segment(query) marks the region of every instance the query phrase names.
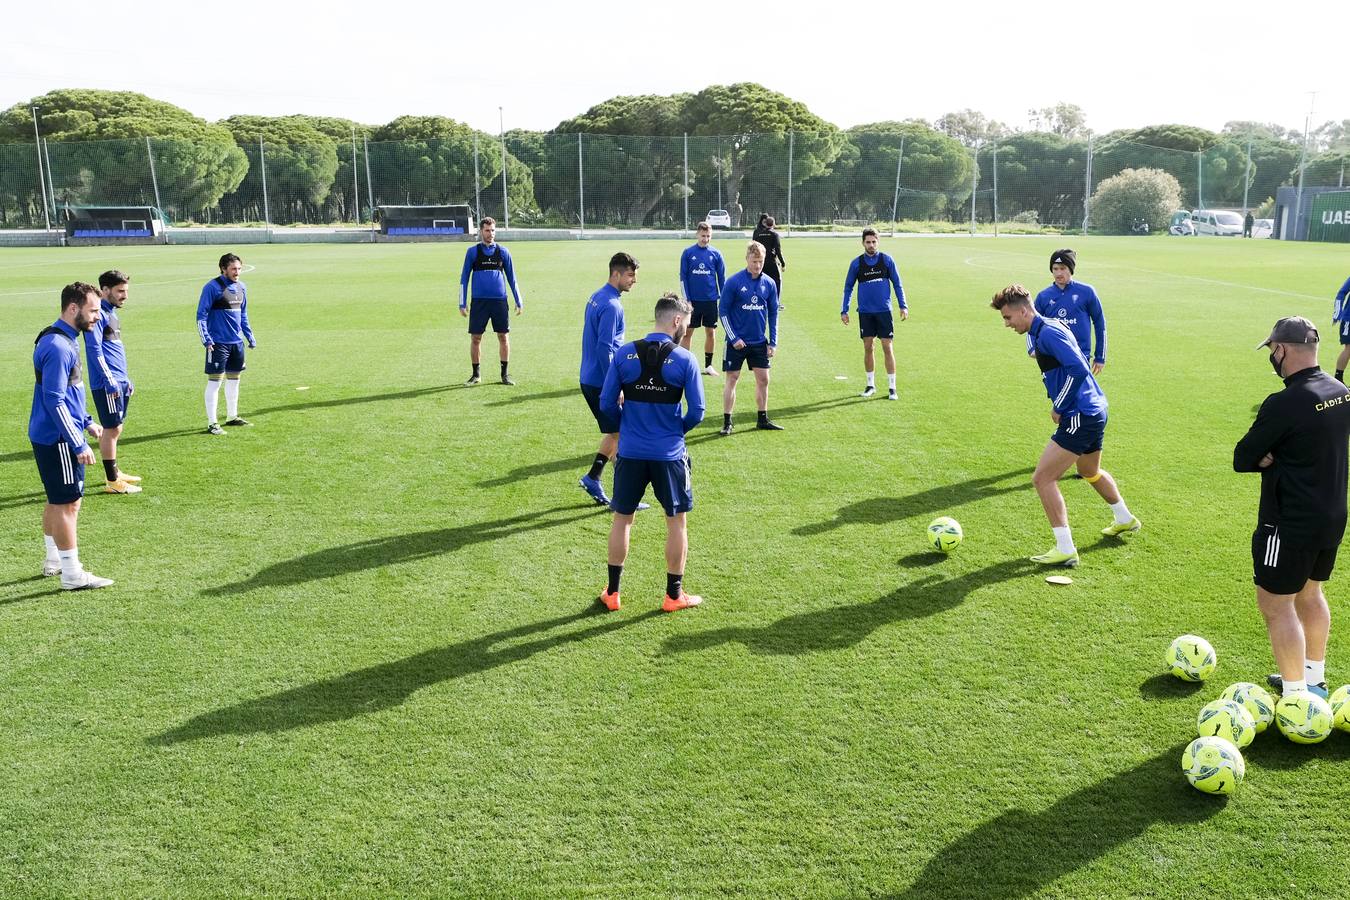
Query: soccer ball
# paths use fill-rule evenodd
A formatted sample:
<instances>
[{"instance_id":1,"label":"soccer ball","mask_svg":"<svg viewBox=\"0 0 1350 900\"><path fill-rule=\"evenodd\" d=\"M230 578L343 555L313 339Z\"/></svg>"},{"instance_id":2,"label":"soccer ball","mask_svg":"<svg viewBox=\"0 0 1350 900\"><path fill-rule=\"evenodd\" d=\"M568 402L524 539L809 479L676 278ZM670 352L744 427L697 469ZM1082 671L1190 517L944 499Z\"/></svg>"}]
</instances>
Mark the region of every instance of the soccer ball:
<instances>
[{"instance_id":1,"label":"soccer ball","mask_svg":"<svg viewBox=\"0 0 1350 900\"><path fill-rule=\"evenodd\" d=\"M1345 731L1350 731L1350 685L1344 685L1331 694L1329 702L1333 715L1333 727Z\"/></svg>"},{"instance_id":2,"label":"soccer ball","mask_svg":"<svg viewBox=\"0 0 1350 900\"><path fill-rule=\"evenodd\" d=\"M963 538L963 532L960 524L955 519L945 516L934 519L927 527L927 534L929 542L935 550L944 553L950 553L960 544Z\"/></svg>"},{"instance_id":3,"label":"soccer ball","mask_svg":"<svg viewBox=\"0 0 1350 900\"><path fill-rule=\"evenodd\" d=\"M1257 733L1263 732L1274 720L1275 699L1262 686L1248 682L1238 682L1228 686L1220 695L1221 699L1234 701L1244 706L1253 719Z\"/></svg>"},{"instance_id":4,"label":"soccer ball","mask_svg":"<svg viewBox=\"0 0 1350 900\"><path fill-rule=\"evenodd\" d=\"M1327 701L1305 689L1283 697L1276 703L1275 712L1276 722L1280 731L1293 742L1303 744L1318 743L1328 737L1332 729L1333 717L1331 708Z\"/></svg>"},{"instance_id":5,"label":"soccer ball","mask_svg":"<svg viewBox=\"0 0 1350 900\"><path fill-rule=\"evenodd\" d=\"M1221 699L1212 702L1203 707L1197 716L1197 730L1200 737L1215 736L1228 740L1240 749L1244 748L1252 742L1256 733L1256 726L1249 712L1239 703L1229 700Z\"/></svg>"},{"instance_id":6,"label":"soccer ball","mask_svg":"<svg viewBox=\"0 0 1350 900\"><path fill-rule=\"evenodd\" d=\"M1213 794L1232 794L1242 782L1245 774L1245 763L1240 751L1229 741L1221 737L1205 736L1193 740L1183 752L1181 766L1190 784L1200 791Z\"/></svg>"},{"instance_id":7,"label":"soccer ball","mask_svg":"<svg viewBox=\"0 0 1350 900\"><path fill-rule=\"evenodd\" d=\"M1172 674L1185 681L1200 682L1213 673L1217 666L1217 656L1211 644L1202 637L1188 634L1176 638L1169 647L1164 661Z\"/></svg>"}]
</instances>

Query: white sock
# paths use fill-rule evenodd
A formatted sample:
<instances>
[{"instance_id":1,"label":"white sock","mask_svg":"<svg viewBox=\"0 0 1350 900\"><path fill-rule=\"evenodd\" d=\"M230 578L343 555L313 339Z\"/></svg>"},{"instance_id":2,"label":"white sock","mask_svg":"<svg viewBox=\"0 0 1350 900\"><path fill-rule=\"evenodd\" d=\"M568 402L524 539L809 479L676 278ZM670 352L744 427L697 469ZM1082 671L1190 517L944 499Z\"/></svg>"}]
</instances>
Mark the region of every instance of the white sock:
<instances>
[{"instance_id":1,"label":"white sock","mask_svg":"<svg viewBox=\"0 0 1350 900\"><path fill-rule=\"evenodd\" d=\"M888 374L888 384L890 392L895 392L896 388L896 374Z\"/></svg>"},{"instance_id":2,"label":"white sock","mask_svg":"<svg viewBox=\"0 0 1350 900\"><path fill-rule=\"evenodd\" d=\"M221 382L218 380L212 380L208 379L206 386L204 397L208 424L216 424L218 420L217 416L218 404L218 398Z\"/></svg>"},{"instance_id":3,"label":"white sock","mask_svg":"<svg viewBox=\"0 0 1350 900\"><path fill-rule=\"evenodd\" d=\"M46 563L55 563L59 562L59 552L54 539L51 535L44 534L45 554Z\"/></svg>"},{"instance_id":4,"label":"white sock","mask_svg":"<svg viewBox=\"0 0 1350 900\"><path fill-rule=\"evenodd\" d=\"M1307 690L1307 680L1301 680L1299 681L1283 681L1282 686L1282 696L1288 696L1297 692Z\"/></svg>"},{"instance_id":5,"label":"white sock","mask_svg":"<svg viewBox=\"0 0 1350 900\"><path fill-rule=\"evenodd\" d=\"M1117 524L1129 524L1133 518L1122 497L1117 503L1109 504L1113 513Z\"/></svg>"},{"instance_id":6,"label":"white sock","mask_svg":"<svg viewBox=\"0 0 1350 900\"><path fill-rule=\"evenodd\" d=\"M69 550L58 550L62 578L72 582L82 571L82 567L78 557L78 547L73 547Z\"/></svg>"},{"instance_id":7,"label":"white sock","mask_svg":"<svg viewBox=\"0 0 1350 900\"><path fill-rule=\"evenodd\" d=\"M225 393L227 409L227 418L233 419L238 417L238 403L240 379L225 379Z\"/></svg>"},{"instance_id":8,"label":"white sock","mask_svg":"<svg viewBox=\"0 0 1350 900\"><path fill-rule=\"evenodd\" d=\"M1304 668L1306 681L1311 684L1320 684L1325 682L1325 660L1320 660L1316 661L1309 659L1305 659L1305 664Z\"/></svg>"},{"instance_id":9,"label":"white sock","mask_svg":"<svg viewBox=\"0 0 1350 900\"><path fill-rule=\"evenodd\" d=\"M875 387L875 373L871 371L866 372L866 383L868 387Z\"/></svg>"},{"instance_id":10,"label":"white sock","mask_svg":"<svg viewBox=\"0 0 1350 900\"><path fill-rule=\"evenodd\" d=\"M1060 527L1052 527L1055 538L1057 551L1061 553L1072 554L1076 552L1071 535L1071 531L1069 526L1064 526Z\"/></svg>"}]
</instances>

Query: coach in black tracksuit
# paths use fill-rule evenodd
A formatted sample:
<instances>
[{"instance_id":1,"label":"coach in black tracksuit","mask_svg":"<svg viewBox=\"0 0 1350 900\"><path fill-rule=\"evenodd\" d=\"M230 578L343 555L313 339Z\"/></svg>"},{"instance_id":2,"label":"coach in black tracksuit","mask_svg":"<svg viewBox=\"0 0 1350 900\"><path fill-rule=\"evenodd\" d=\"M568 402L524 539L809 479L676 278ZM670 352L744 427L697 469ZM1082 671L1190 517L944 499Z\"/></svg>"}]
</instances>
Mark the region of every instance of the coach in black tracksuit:
<instances>
[{"instance_id":1,"label":"coach in black tracksuit","mask_svg":"<svg viewBox=\"0 0 1350 900\"><path fill-rule=\"evenodd\" d=\"M1347 521L1347 448L1350 443L1350 391L1317 367L1318 332L1310 321L1301 317L1281 318L1261 347L1270 346L1270 364L1286 383L1285 389L1266 398L1248 432L1234 449L1234 471L1262 473L1258 526L1251 541L1258 602L1267 625L1280 676L1269 679L1287 694L1306 687L1325 697L1325 653L1331 618L1321 586L1331 575Z\"/></svg>"}]
</instances>

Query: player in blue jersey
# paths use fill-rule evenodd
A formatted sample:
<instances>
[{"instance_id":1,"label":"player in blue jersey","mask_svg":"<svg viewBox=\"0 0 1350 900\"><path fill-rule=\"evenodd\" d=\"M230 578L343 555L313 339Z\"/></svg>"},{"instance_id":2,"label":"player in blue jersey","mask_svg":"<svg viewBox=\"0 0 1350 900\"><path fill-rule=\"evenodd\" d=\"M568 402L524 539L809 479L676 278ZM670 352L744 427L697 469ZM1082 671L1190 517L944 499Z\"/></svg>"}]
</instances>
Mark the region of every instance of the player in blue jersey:
<instances>
[{"instance_id":1,"label":"player in blue jersey","mask_svg":"<svg viewBox=\"0 0 1350 900\"><path fill-rule=\"evenodd\" d=\"M995 294L991 306L1000 311L1006 327L1028 337L1028 346L1041 371L1043 381L1052 404L1051 419L1059 427L1043 451L1032 478L1053 532L1057 546L1030 559L1037 563L1075 567L1080 563L1068 523L1067 509L1057 481L1076 462L1077 471L1111 507L1115 522L1101 530L1104 535L1115 536L1140 530L1140 522L1129 511L1109 473L1099 467L1107 415L1107 403L1076 340L1063 323L1035 312L1028 290L1016 283Z\"/></svg>"},{"instance_id":2,"label":"player in blue jersey","mask_svg":"<svg viewBox=\"0 0 1350 900\"><path fill-rule=\"evenodd\" d=\"M114 583L84 570L78 556L77 525L84 484L84 466L93 463L93 453L82 432L98 437L103 429L87 415L77 336L98 326L100 319L100 297L96 287L78 281L61 289L60 318L36 337L33 359L35 381L28 433L47 498L43 513L45 559L42 576L60 575L60 587L67 590L102 588Z\"/></svg>"},{"instance_id":3,"label":"player in blue jersey","mask_svg":"<svg viewBox=\"0 0 1350 900\"><path fill-rule=\"evenodd\" d=\"M705 406L699 367L692 353L678 345L692 310L688 302L670 293L663 295L655 306L655 330L640 340L620 346L607 373L601 396L601 411L619 423L619 450L615 464L613 508L614 516L608 540L608 583L598 600L611 611L620 609L620 580L628 549L634 514L649 484L667 517L667 586L661 609L671 612L698 605L702 600L682 590L688 546L686 515L693 507L691 472L684 436L702 420Z\"/></svg>"},{"instance_id":4,"label":"player in blue jersey","mask_svg":"<svg viewBox=\"0 0 1350 900\"><path fill-rule=\"evenodd\" d=\"M733 432L732 413L734 409L736 388L742 364L747 364L754 373L758 430L784 430L768 418L767 399L770 376L770 359L775 355L778 335L778 297L776 283L764 272L765 248L756 241L750 241L746 251L746 268L730 277L724 286L719 303L719 315L725 333L723 406L724 410L722 436Z\"/></svg>"},{"instance_id":5,"label":"player in blue jersey","mask_svg":"<svg viewBox=\"0 0 1350 900\"><path fill-rule=\"evenodd\" d=\"M227 409L226 426L250 426L250 422L240 417L238 410L240 380L245 367L245 341L250 349L256 349L257 343L248 319L246 286L240 279L243 267L241 257L227 252L219 260L220 275L205 284L201 292L196 317L199 337L206 350L205 371L207 382L204 398L208 423L207 433L214 435L224 434L217 420L218 398L223 378Z\"/></svg>"},{"instance_id":6,"label":"player in blue jersey","mask_svg":"<svg viewBox=\"0 0 1350 900\"><path fill-rule=\"evenodd\" d=\"M1350 360L1350 303L1346 303L1350 296L1350 278L1348 278L1337 293L1335 297L1333 309L1333 321L1337 323L1341 348L1335 367L1335 378L1344 384L1344 372Z\"/></svg>"},{"instance_id":7,"label":"player in blue jersey","mask_svg":"<svg viewBox=\"0 0 1350 900\"><path fill-rule=\"evenodd\" d=\"M508 287L514 297L516 315L523 314L522 300L509 251L495 242L496 221L491 217L484 217L480 223L480 241L467 250L461 273L459 296L459 313L469 319L470 351L472 373L465 385L480 384L480 344L490 321L499 343L500 377L502 385L514 385L509 373L509 314L507 298Z\"/></svg>"},{"instance_id":8,"label":"player in blue jersey","mask_svg":"<svg viewBox=\"0 0 1350 900\"><path fill-rule=\"evenodd\" d=\"M1049 259L1053 283L1038 294L1034 304L1035 311L1044 317L1060 319L1073 335L1084 357L1091 360L1091 372L1094 376L1102 371L1106 361L1106 323L1100 300L1092 286L1072 280L1076 267L1076 252L1070 249L1055 250ZM1091 344L1095 335L1096 350L1094 354Z\"/></svg>"},{"instance_id":9,"label":"player in blue jersey","mask_svg":"<svg viewBox=\"0 0 1350 900\"><path fill-rule=\"evenodd\" d=\"M134 386L129 376L119 314L127 299L130 276L116 270L109 270L99 276L99 288L101 299L99 323L83 333L89 372L89 386L102 430L99 440L100 454L105 473L105 493L132 494L140 492L140 477L120 471L117 461L117 446Z\"/></svg>"},{"instance_id":10,"label":"player in blue jersey","mask_svg":"<svg viewBox=\"0 0 1350 900\"><path fill-rule=\"evenodd\" d=\"M878 250L878 232L869 226L862 233L864 253L851 262L844 285L841 321L846 325L850 324L849 307L855 281L858 286L858 306L859 332L864 344L864 360L866 384L861 396L871 398L875 393L874 340L881 339L888 380L888 400L897 400L896 367L893 349L894 326L890 306L893 285L901 321L908 319L908 309L897 267L892 257Z\"/></svg>"},{"instance_id":11,"label":"player in blue jersey","mask_svg":"<svg viewBox=\"0 0 1350 900\"><path fill-rule=\"evenodd\" d=\"M683 251L680 262L680 280L685 299L692 305L693 312L681 346L690 349L695 328L705 328L704 375L716 376L718 371L711 365L715 346L715 331L719 319L718 304L726 276L723 258L719 251L710 246L712 235L711 225L705 221L697 224L697 243Z\"/></svg>"},{"instance_id":12,"label":"player in blue jersey","mask_svg":"<svg viewBox=\"0 0 1350 900\"><path fill-rule=\"evenodd\" d=\"M619 252L610 258L608 282L594 293L587 302L584 314L580 371L580 389L596 421L602 435L596 455L588 473L580 479L579 484L599 505L610 505L600 480L605 465L614 457L618 443L619 421L600 411L600 395L614 355L624 343L625 321L621 297L636 284L639 264L629 253Z\"/></svg>"}]
</instances>

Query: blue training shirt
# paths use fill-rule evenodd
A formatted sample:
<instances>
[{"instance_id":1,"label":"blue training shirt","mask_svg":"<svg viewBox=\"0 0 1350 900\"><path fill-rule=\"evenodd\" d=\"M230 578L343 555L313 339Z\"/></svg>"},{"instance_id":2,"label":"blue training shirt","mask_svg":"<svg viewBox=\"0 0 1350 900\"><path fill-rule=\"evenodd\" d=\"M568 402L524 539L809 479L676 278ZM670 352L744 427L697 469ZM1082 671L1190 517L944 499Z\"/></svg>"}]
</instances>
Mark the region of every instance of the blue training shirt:
<instances>
[{"instance_id":1,"label":"blue training shirt","mask_svg":"<svg viewBox=\"0 0 1350 900\"><path fill-rule=\"evenodd\" d=\"M855 282L858 286L858 313L877 313L889 311L892 284L894 287L899 309L907 309L904 292L894 260L886 253L880 252L872 257L864 253L852 261L845 280L841 315L847 314Z\"/></svg>"},{"instance_id":2,"label":"blue training shirt","mask_svg":"<svg viewBox=\"0 0 1350 900\"><path fill-rule=\"evenodd\" d=\"M1350 293L1350 278L1348 278L1337 293L1334 301L1333 312L1333 321L1342 322L1350 320L1350 309L1346 303L1347 297Z\"/></svg>"},{"instance_id":3,"label":"blue training shirt","mask_svg":"<svg viewBox=\"0 0 1350 900\"><path fill-rule=\"evenodd\" d=\"M680 262L680 280L685 299L690 302L703 301L718 301L726 280L724 262L721 253L711 246L703 248L696 244L683 251Z\"/></svg>"},{"instance_id":4,"label":"blue training shirt","mask_svg":"<svg viewBox=\"0 0 1350 900\"><path fill-rule=\"evenodd\" d=\"M741 270L726 280L719 302L719 316L725 331L727 343L734 344L738 339L748 345L769 343L772 347L777 345L778 298L777 287L773 280L762 272L758 278L752 278L746 270Z\"/></svg>"},{"instance_id":5,"label":"blue training shirt","mask_svg":"<svg viewBox=\"0 0 1350 900\"><path fill-rule=\"evenodd\" d=\"M215 344L238 344L246 341L250 347L257 346L247 315L247 296L245 284L241 281L230 282L223 274L206 283L202 290L197 311L197 326L203 346Z\"/></svg>"},{"instance_id":6,"label":"blue training shirt","mask_svg":"<svg viewBox=\"0 0 1350 900\"><path fill-rule=\"evenodd\" d=\"M129 377L125 352L121 336L120 319L115 306L105 299L101 302L101 320L91 329L83 334L89 371L90 390L112 391L121 394L129 393L133 386Z\"/></svg>"},{"instance_id":7,"label":"blue training shirt","mask_svg":"<svg viewBox=\"0 0 1350 900\"><path fill-rule=\"evenodd\" d=\"M624 343L625 327L624 311L621 302L621 295L618 289L607 283L591 296L585 307L580 370L580 384L598 387L603 386L614 355Z\"/></svg>"},{"instance_id":8,"label":"blue training shirt","mask_svg":"<svg viewBox=\"0 0 1350 900\"><path fill-rule=\"evenodd\" d=\"M1107 411L1107 401L1073 335L1062 321L1037 314L1027 332L1029 348L1041 369L1043 381L1055 412L1063 416L1079 413L1092 415L1103 414Z\"/></svg>"},{"instance_id":9,"label":"blue training shirt","mask_svg":"<svg viewBox=\"0 0 1350 900\"><path fill-rule=\"evenodd\" d=\"M692 353L677 345L672 348L661 366L658 389L665 402L644 401L637 382L644 370L635 342L629 342L620 347L606 376L599 402L602 413L619 421L619 455L625 458L665 461L684 459L686 451L684 436L702 420L705 409L704 390L698 365ZM672 344L672 338L663 332L653 332L642 339L650 344ZM623 405L618 403L623 390Z\"/></svg>"},{"instance_id":10,"label":"blue training shirt","mask_svg":"<svg viewBox=\"0 0 1350 900\"><path fill-rule=\"evenodd\" d=\"M505 247L499 244L486 245L480 242L467 249L461 273L459 299L459 308L466 308L470 295L476 300L506 300L508 285L514 298L517 309L522 309L522 300L514 272L511 255Z\"/></svg>"},{"instance_id":11,"label":"blue training shirt","mask_svg":"<svg viewBox=\"0 0 1350 900\"><path fill-rule=\"evenodd\" d=\"M1106 324L1100 300L1092 286L1071 280L1063 289L1053 283L1037 295L1034 305L1036 311L1044 316L1061 320L1068 327L1075 338L1083 355L1103 365L1106 360ZM1096 353L1091 352L1091 332L1095 333Z\"/></svg>"},{"instance_id":12,"label":"blue training shirt","mask_svg":"<svg viewBox=\"0 0 1350 900\"><path fill-rule=\"evenodd\" d=\"M86 410L84 388L76 330L64 321L58 319L50 329L44 330L36 342L33 358L35 382L28 432L30 441L35 444L52 445L65 441L79 454L89 449L82 432L92 421Z\"/></svg>"}]
</instances>

